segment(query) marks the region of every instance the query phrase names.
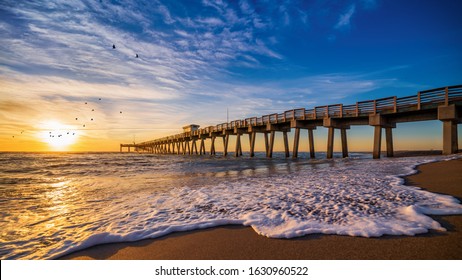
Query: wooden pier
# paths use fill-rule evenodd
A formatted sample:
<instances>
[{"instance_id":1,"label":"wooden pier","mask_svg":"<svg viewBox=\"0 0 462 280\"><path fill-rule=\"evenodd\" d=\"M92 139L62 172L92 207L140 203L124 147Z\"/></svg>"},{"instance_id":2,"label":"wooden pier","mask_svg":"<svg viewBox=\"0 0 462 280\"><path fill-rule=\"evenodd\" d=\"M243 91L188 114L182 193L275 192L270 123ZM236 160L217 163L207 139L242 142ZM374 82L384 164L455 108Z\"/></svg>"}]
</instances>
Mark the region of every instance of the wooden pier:
<instances>
[{"instance_id":1,"label":"wooden pier","mask_svg":"<svg viewBox=\"0 0 462 280\"><path fill-rule=\"evenodd\" d=\"M210 140L210 155L216 155L215 147L217 138L222 138L224 156L228 155L229 136L237 137L234 153L235 157L242 156L242 147L241 143L243 135L248 134L250 145L250 157L254 156L256 134L261 133L264 137L266 153L266 157L272 157L276 132L283 134L285 156L290 157L288 134L294 128L294 138L292 155L295 159L298 155L299 143L301 129L308 130L310 157L315 158L313 130L319 127L328 127L327 152L327 158L333 158L334 140L334 130L338 129L341 133L342 153L343 157L348 157L347 130L353 125L368 125L374 127L374 133L373 158L380 158L381 148L382 130L385 129L386 153L388 157L393 157L393 138L392 133L397 123L437 120L443 121L443 154L452 154L458 152L457 124L462 122L462 85L457 85L422 91L413 96L399 97L395 96L373 100L362 101L351 105L336 104L332 105L320 106L310 109L301 108L273 114L233 121L186 132L136 144L120 144L120 152L125 148L132 148L136 151L163 154L206 154L205 141Z\"/></svg>"}]
</instances>

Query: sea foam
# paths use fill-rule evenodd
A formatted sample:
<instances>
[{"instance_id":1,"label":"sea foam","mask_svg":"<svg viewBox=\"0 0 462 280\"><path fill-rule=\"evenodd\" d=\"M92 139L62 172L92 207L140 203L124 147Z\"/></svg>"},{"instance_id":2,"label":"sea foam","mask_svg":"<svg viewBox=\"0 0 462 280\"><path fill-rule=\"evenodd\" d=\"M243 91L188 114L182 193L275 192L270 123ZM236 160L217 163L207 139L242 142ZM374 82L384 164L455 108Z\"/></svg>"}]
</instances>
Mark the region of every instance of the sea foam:
<instances>
[{"instance_id":1,"label":"sea foam","mask_svg":"<svg viewBox=\"0 0 462 280\"><path fill-rule=\"evenodd\" d=\"M228 182L222 182L212 187L191 188L187 186L173 189L163 194L154 194L136 201L138 211L132 215L130 220L115 220L109 229L112 234L107 236L91 237L77 246L84 247L100 243L120 241L131 241L162 236L177 231L183 231L229 224L240 224L252 227L258 234L273 238L291 238L315 233L370 237L378 237L384 235L414 235L428 232L429 229L446 231L439 223L426 215L462 214L462 207L457 199L450 196L432 193L410 186L404 186L402 176L414 173L416 165L432 161L429 159L416 158L412 159L385 159L378 161L346 161L328 168L306 168L283 175L241 179ZM445 158L439 157L444 161L455 157ZM92 243L92 238L98 239Z\"/></svg>"},{"instance_id":2,"label":"sea foam","mask_svg":"<svg viewBox=\"0 0 462 280\"><path fill-rule=\"evenodd\" d=\"M242 161L236 163L217 159L207 159L208 170L187 180L180 178L168 180L168 184L162 180L154 180L152 176L145 173L129 175L112 180L89 178L88 185L97 190L83 195L88 197L85 203L78 204L72 213L65 212L71 220L80 216L79 222L67 222L47 234L52 236L44 239L56 242L38 246L30 242L24 247L14 241L4 243L10 250L5 258L54 258L64 254L98 244L155 238L174 232L206 228L229 224L239 224L252 227L258 234L272 238L292 238L317 233L369 237L378 237L384 235L417 235L431 230L446 231L439 223L426 215L462 214L462 205L454 197L428 192L412 186L406 186L401 176L413 174L417 165L433 161L456 159L462 156L440 156L432 157L398 158L376 160L368 159L353 159L281 161L265 171L268 159L251 168L252 172L242 171L218 176L212 170L222 170L223 165L232 170L237 166L242 166ZM186 161L181 163L175 162L176 167L183 164L191 166L191 162ZM149 184L159 184L154 191ZM215 169L209 166L218 165Z\"/></svg>"}]
</instances>

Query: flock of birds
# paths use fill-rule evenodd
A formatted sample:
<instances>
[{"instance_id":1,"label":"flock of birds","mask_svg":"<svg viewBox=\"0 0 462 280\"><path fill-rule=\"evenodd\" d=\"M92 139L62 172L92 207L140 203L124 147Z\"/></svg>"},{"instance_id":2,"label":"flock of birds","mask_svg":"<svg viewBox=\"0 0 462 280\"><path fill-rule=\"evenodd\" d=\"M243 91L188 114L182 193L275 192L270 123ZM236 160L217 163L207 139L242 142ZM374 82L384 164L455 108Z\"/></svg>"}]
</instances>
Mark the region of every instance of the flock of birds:
<instances>
[{"instance_id":1,"label":"flock of birds","mask_svg":"<svg viewBox=\"0 0 462 280\"><path fill-rule=\"evenodd\" d=\"M58 137L63 137L66 135L75 135L76 133L68 131L64 134L65 133L56 134L51 131L49 131L49 137L51 138ZM94 121L95 119L96 118L92 117L91 116L90 121ZM114 43L112 46L112 49L116 49L116 47ZM75 121L79 121L79 117L75 117ZM138 58L139 58L139 56L136 52L135 57ZM22 135L25 131L23 130L19 133ZM85 128L86 126L86 124L82 124L82 127ZM100 101L103 99L99 98L98 97L98 101ZM92 109L91 112L95 112L95 109ZM85 105L88 105L88 102L85 102ZM12 135L12 138L15 138L15 135ZM118 113L122 114L122 110Z\"/></svg>"}]
</instances>

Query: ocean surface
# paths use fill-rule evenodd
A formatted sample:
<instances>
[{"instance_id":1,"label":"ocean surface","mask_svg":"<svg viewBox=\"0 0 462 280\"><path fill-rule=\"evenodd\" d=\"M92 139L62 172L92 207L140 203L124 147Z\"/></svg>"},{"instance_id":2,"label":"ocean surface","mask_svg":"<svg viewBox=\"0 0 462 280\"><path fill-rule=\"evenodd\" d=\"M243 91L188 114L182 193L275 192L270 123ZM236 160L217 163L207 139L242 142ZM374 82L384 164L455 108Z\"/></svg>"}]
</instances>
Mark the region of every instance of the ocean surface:
<instances>
[{"instance_id":1,"label":"ocean surface","mask_svg":"<svg viewBox=\"0 0 462 280\"><path fill-rule=\"evenodd\" d=\"M462 207L454 197L427 192L411 186L404 186L402 176L414 173L417 165L433 161L454 159L461 156L443 156L371 159L369 154L351 154L350 158L327 160L324 153L317 154L317 159L309 159L302 153L299 159L284 159L280 153L272 159L266 159L262 153L253 158L162 155L128 153L0 153L0 259L50 259L97 244L153 238L177 231L191 230L229 224L238 224L250 226L261 235L273 238L290 238L316 233L372 237L384 235L413 235L426 232L430 229L445 231L444 227L426 215L462 214Z\"/></svg>"}]
</instances>

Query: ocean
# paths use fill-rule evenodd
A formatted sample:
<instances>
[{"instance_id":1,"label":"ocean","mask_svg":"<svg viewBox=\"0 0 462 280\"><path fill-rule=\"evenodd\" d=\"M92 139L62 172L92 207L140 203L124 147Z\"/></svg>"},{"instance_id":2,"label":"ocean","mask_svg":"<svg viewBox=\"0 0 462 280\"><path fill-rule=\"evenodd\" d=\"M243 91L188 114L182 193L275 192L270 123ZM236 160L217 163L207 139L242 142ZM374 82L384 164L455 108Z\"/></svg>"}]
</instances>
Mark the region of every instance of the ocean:
<instances>
[{"instance_id":1,"label":"ocean","mask_svg":"<svg viewBox=\"0 0 462 280\"><path fill-rule=\"evenodd\" d=\"M450 196L427 192L412 186L405 186L402 177L414 173L417 165L434 161L449 160L460 156L427 156L372 160L370 154L352 153L349 158L325 159L325 154L317 154L317 159L310 159L303 152L298 159L286 159L276 152L274 159L266 159L262 153L253 158L241 157L160 155L129 153L0 153L0 259L52 259L77 250L104 243L130 241L159 237L173 232L205 228L229 224L249 225L259 234L272 238L290 238L316 233L371 237L386 235L412 235L424 233L431 229L445 231L443 227L427 215L462 214L462 207L458 200Z\"/></svg>"}]
</instances>

